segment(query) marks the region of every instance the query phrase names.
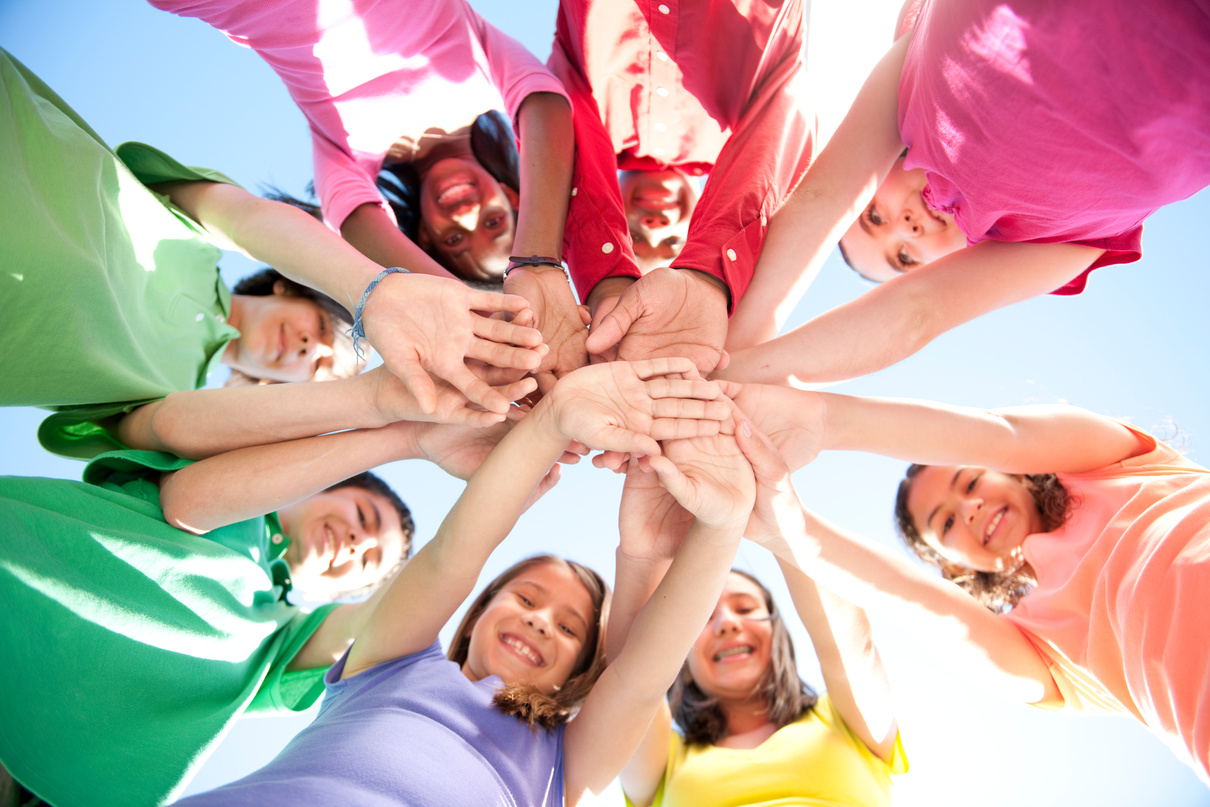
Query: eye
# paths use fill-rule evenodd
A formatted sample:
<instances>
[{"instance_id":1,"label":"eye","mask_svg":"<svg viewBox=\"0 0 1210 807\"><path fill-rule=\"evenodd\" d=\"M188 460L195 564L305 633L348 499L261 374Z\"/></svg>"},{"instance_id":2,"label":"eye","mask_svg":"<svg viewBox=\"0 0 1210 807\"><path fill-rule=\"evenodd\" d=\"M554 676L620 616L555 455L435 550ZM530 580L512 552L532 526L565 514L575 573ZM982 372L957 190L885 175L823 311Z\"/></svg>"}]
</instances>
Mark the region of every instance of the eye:
<instances>
[{"instance_id":1,"label":"eye","mask_svg":"<svg viewBox=\"0 0 1210 807\"><path fill-rule=\"evenodd\" d=\"M973 492L980 477L977 475L971 477L971 479L966 488L966 491L968 494Z\"/></svg>"},{"instance_id":2,"label":"eye","mask_svg":"<svg viewBox=\"0 0 1210 807\"><path fill-rule=\"evenodd\" d=\"M367 520L364 511L359 505L357 509L358 514L358 518L361 526L364 528L367 526Z\"/></svg>"},{"instance_id":3,"label":"eye","mask_svg":"<svg viewBox=\"0 0 1210 807\"><path fill-rule=\"evenodd\" d=\"M562 632L567 635L573 638L578 638L576 633L573 629L566 625L560 624L559 627Z\"/></svg>"},{"instance_id":4,"label":"eye","mask_svg":"<svg viewBox=\"0 0 1210 807\"><path fill-rule=\"evenodd\" d=\"M883 224L884 220L872 204L867 208L866 215L867 219L871 225L879 226Z\"/></svg>"},{"instance_id":5,"label":"eye","mask_svg":"<svg viewBox=\"0 0 1210 807\"><path fill-rule=\"evenodd\" d=\"M944 535L951 529L954 523L954 517L952 516L946 518L941 530L941 534Z\"/></svg>"},{"instance_id":6,"label":"eye","mask_svg":"<svg viewBox=\"0 0 1210 807\"><path fill-rule=\"evenodd\" d=\"M907 252L906 247L901 247L896 257L900 266L905 267L916 265L918 262Z\"/></svg>"},{"instance_id":7,"label":"eye","mask_svg":"<svg viewBox=\"0 0 1210 807\"><path fill-rule=\"evenodd\" d=\"M528 607L533 607L533 602L529 598L522 594L519 593L516 595L521 603Z\"/></svg>"},{"instance_id":8,"label":"eye","mask_svg":"<svg viewBox=\"0 0 1210 807\"><path fill-rule=\"evenodd\" d=\"M495 230L502 226L504 222L504 218L501 214L497 216L493 216L484 222L485 227L490 230Z\"/></svg>"},{"instance_id":9,"label":"eye","mask_svg":"<svg viewBox=\"0 0 1210 807\"><path fill-rule=\"evenodd\" d=\"M449 236L444 240L444 244L448 247L456 247L464 240L465 236L462 232L455 232Z\"/></svg>"}]
</instances>

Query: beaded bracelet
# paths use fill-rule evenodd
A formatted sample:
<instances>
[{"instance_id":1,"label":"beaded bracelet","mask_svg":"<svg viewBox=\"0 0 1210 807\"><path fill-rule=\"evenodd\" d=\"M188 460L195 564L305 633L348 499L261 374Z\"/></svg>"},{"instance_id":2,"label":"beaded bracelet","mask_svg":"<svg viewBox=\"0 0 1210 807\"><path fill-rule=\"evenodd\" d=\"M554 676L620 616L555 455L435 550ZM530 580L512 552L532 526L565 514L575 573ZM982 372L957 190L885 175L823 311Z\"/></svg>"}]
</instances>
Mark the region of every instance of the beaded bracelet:
<instances>
[{"instance_id":1,"label":"beaded bracelet","mask_svg":"<svg viewBox=\"0 0 1210 807\"><path fill-rule=\"evenodd\" d=\"M526 267L549 266L565 271L562 262L557 258L545 256L532 255L527 257L519 256L509 256L509 264L504 273L504 277L507 278L508 274L512 269L520 267Z\"/></svg>"},{"instance_id":2,"label":"beaded bracelet","mask_svg":"<svg viewBox=\"0 0 1210 807\"><path fill-rule=\"evenodd\" d=\"M358 362L364 361L364 356L359 343L365 336L364 326L362 320L363 308L373 289L387 276L394 273L401 273L410 274L410 270L400 267L386 268L369 283L356 307L353 324L348 333L353 338L353 348Z\"/></svg>"}]
</instances>

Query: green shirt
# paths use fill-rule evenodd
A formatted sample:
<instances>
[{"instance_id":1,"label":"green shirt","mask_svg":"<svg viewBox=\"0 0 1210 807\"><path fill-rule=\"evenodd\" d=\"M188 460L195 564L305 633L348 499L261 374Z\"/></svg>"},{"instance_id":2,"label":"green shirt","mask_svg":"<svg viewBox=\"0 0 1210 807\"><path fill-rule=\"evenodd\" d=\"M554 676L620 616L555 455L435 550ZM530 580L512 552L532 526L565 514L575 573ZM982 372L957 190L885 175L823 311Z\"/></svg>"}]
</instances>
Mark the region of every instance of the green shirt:
<instances>
[{"instance_id":1,"label":"green shirt","mask_svg":"<svg viewBox=\"0 0 1210 807\"><path fill-rule=\"evenodd\" d=\"M177 391L199 388L237 331L226 324L231 298L216 269L220 252L199 225L144 184L180 180L232 182L217 172L186 167L149 146L129 142L112 151L62 99L7 53L0 51L0 296L0 405L30 405L59 409L39 429L39 438L48 451L84 459L121 446L94 422Z\"/></svg>"},{"instance_id":2,"label":"green shirt","mask_svg":"<svg viewBox=\"0 0 1210 807\"><path fill-rule=\"evenodd\" d=\"M323 669L285 673L284 669L334 606L305 613L285 601L289 571L282 557L287 543L273 517L251 519L198 536L168 526L159 507L158 474L186 466L188 461L155 452L121 451L99 456L86 467L85 482L0 476L0 658L0 760L15 778L55 807L131 807L168 802L194 773L234 719L246 711L303 710L321 694Z\"/></svg>"}]
</instances>

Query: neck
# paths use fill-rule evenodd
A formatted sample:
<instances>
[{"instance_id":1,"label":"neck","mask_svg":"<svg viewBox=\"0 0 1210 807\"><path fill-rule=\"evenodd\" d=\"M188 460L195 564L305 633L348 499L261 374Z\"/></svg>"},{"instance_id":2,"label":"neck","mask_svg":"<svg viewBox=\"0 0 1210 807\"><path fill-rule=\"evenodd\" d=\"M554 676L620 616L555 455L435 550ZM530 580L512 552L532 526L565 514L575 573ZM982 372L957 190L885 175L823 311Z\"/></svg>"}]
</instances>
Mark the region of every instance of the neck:
<instances>
[{"instance_id":1,"label":"neck","mask_svg":"<svg viewBox=\"0 0 1210 807\"><path fill-rule=\"evenodd\" d=\"M237 330L241 329L242 314L244 314L246 295L231 294L230 298L229 313L226 321L229 326ZM222 363L230 366L236 360L238 339L233 339L225 346L222 357Z\"/></svg>"},{"instance_id":2,"label":"neck","mask_svg":"<svg viewBox=\"0 0 1210 807\"><path fill-rule=\"evenodd\" d=\"M734 703L720 703L726 722L726 734L716 744L724 747L741 748L755 748L777 729L768 718L768 706L764 696Z\"/></svg>"}]
</instances>

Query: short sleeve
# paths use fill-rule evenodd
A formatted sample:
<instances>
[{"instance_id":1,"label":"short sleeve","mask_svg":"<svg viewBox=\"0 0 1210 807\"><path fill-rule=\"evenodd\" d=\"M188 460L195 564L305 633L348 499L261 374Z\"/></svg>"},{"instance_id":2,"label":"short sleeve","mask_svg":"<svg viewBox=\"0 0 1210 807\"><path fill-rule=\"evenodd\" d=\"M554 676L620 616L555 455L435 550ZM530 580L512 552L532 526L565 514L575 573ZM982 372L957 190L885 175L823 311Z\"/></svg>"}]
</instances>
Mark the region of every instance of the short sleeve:
<instances>
[{"instance_id":1,"label":"short sleeve","mask_svg":"<svg viewBox=\"0 0 1210 807\"><path fill-rule=\"evenodd\" d=\"M307 613L298 613L279 633L275 655L266 676L249 706L247 714L263 714L304 711L312 706L323 692L326 667L303 670L288 671L287 667L310 639L326 618L340 604L330 603Z\"/></svg>"},{"instance_id":2,"label":"short sleeve","mask_svg":"<svg viewBox=\"0 0 1210 807\"><path fill-rule=\"evenodd\" d=\"M907 756L902 744L902 737L897 733L891 755L890 761L885 761L873 753L852 731L843 720L827 695L823 695L817 701L813 709L821 721L836 733L846 739L851 746L856 750L871 768L887 775L900 775L906 773L909 767Z\"/></svg>"}]
</instances>

